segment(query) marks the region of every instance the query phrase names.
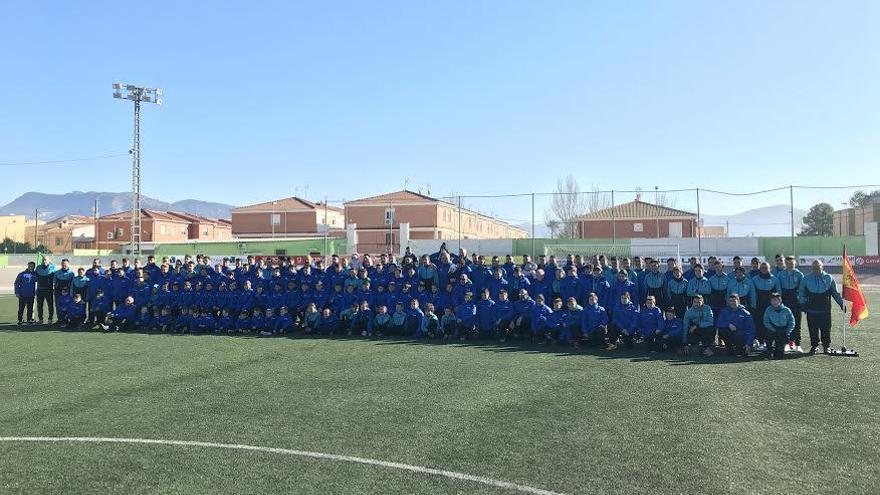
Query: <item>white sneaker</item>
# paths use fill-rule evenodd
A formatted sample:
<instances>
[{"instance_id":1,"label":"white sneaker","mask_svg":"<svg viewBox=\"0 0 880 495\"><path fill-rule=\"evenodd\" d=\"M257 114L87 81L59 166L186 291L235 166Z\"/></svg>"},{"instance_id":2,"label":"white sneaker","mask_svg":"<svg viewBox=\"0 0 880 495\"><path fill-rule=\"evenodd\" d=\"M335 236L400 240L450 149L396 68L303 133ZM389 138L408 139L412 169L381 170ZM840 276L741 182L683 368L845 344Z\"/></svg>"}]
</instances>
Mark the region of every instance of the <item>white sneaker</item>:
<instances>
[{"instance_id":1,"label":"white sneaker","mask_svg":"<svg viewBox=\"0 0 880 495\"><path fill-rule=\"evenodd\" d=\"M755 350L758 352L765 352L767 348L767 347L765 344L761 343L759 345L755 347Z\"/></svg>"},{"instance_id":2,"label":"white sneaker","mask_svg":"<svg viewBox=\"0 0 880 495\"><path fill-rule=\"evenodd\" d=\"M367 332L366 331L362 331L361 334L362 337L366 337L367 336Z\"/></svg>"},{"instance_id":3,"label":"white sneaker","mask_svg":"<svg viewBox=\"0 0 880 495\"><path fill-rule=\"evenodd\" d=\"M804 352L803 348L799 345L795 347L795 352L803 354Z\"/></svg>"}]
</instances>

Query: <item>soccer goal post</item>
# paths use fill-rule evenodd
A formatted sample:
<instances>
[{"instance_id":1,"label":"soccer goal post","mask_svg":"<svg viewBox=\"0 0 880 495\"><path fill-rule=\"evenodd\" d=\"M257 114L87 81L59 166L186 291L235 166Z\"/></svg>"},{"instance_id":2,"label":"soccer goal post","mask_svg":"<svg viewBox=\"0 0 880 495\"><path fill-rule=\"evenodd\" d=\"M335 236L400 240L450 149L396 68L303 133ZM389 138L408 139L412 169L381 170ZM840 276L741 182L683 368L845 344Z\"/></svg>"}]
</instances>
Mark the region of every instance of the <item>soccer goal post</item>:
<instances>
[{"instance_id":1,"label":"soccer goal post","mask_svg":"<svg viewBox=\"0 0 880 495\"><path fill-rule=\"evenodd\" d=\"M565 243L561 244L544 244L544 255L554 255L558 259L563 259L568 255L579 255L583 258L589 259L596 255L623 257L631 257L638 256L644 259L648 257L661 260L661 266L665 266L666 259L671 258L681 261L679 244L673 243L633 244L600 244L578 243Z\"/></svg>"}]
</instances>

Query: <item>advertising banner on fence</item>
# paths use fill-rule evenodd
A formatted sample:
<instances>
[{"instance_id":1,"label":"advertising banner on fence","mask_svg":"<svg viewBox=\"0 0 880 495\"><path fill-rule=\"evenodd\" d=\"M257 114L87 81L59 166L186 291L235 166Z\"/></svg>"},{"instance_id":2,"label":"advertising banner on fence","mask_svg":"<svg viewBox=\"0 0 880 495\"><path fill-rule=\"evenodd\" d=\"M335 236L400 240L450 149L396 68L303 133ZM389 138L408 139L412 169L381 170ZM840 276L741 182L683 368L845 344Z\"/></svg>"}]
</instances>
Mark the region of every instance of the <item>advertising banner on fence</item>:
<instances>
[{"instance_id":1,"label":"advertising banner on fence","mask_svg":"<svg viewBox=\"0 0 880 495\"><path fill-rule=\"evenodd\" d=\"M825 256L798 256L798 265L809 267L813 261L818 260L822 262L825 266L838 267L843 265L843 259L841 255L829 255ZM880 268L880 256L848 256L849 261L856 269L860 267L871 268Z\"/></svg>"},{"instance_id":2,"label":"advertising banner on fence","mask_svg":"<svg viewBox=\"0 0 880 495\"><path fill-rule=\"evenodd\" d=\"M850 258L854 258L854 264L856 268L860 266L869 267L880 267L880 256L856 256Z\"/></svg>"},{"instance_id":3,"label":"advertising banner on fence","mask_svg":"<svg viewBox=\"0 0 880 495\"><path fill-rule=\"evenodd\" d=\"M813 262L817 260L822 262L824 266L835 267L839 267L843 265L843 260L842 255L819 255L815 256L798 256L798 265L807 267L811 266ZM854 257L850 256L850 261L854 263Z\"/></svg>"}]
</instances>

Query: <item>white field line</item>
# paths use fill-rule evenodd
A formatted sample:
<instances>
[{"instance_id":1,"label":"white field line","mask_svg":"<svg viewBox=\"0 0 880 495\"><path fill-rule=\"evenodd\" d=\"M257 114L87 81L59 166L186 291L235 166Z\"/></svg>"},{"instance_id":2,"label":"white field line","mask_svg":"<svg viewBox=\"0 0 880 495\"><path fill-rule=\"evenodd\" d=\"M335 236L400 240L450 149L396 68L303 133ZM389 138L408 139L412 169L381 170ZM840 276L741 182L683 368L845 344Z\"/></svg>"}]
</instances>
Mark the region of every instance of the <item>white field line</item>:
<instances>
[{"instance_id":1,"label":"white field line","mask_svg":"<svg viewBox=\"0 0 880 495\"><path fill-rule=\"evenodd\" d=\"M137 444L159 445L212 448L261 452L353 463L396 469L422 474L441 476L456 480L469 481L495 487L537 495L562 495L561 493L480 476L407 464L359 457L280 448L235 444L194 441L133 438L77 437L21 437L9 436L0 438L0 442L34 442L57 443L67 442Z\"/></svg>"}]
</instances>

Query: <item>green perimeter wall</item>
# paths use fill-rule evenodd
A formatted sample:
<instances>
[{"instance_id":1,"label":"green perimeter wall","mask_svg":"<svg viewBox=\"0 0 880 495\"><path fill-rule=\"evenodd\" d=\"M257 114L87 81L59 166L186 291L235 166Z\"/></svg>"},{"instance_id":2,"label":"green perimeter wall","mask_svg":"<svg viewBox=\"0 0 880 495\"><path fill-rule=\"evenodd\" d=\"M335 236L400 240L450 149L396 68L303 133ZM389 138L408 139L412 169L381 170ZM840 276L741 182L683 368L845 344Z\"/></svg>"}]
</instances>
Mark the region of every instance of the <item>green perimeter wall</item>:
<instances>
[{"instance_id":1,"label":"green perimeter wall","mask_svg":"<svg viewBox=\"0 0 880 495\"><path fill-rule=\"evenodd\" d=\"M833 255L842 254L842 245L846 243L848 255L865 256L865 239L861 236L796 236L795 241L795 255ZM601 239L534 239L534 252L538 255L544 253L544 246L554 244L617 244L619 254L626 255L624 247L630 244L630 238L617 238L616 241L610 238ZM776 253L791 254L791 237L758 237L757 241L758 245L758 254L770 259L774 257ZM513 251L515 255L532 254L533 239L515 239L513 243ZM661 242L674 242L664 238ZM714 254L707 251L705 254Z\"/></svg>"},{"instance_id":2,"label":"green perimeter wall","mask_svg":"<svg viewBox=\"0 0 880 495\"><path fill-rule=\"evenodd\" d=\"M346 243L344 239L327 239L327 253L323 253L324 239L306 239L304 240L246 240L231 242L209 242L156 244L154 255L163 256L190 254L194 255L203 254L214 256L219 255L273 255L279 250L285 250L287 255L307 255L313 252L325 254L345 254Z\"/></svg>"},{"instance_id":3,"label":"green perimeter wall","mask_svg":"<svg viewBox=\"0 0 880 495\"><path fill-rule=\"evenodd\" d=\"M842 245L846 244L848 255L861 256L865 255L865 239L861 236L796 236L795 241L795 255L842 255ZM778 253L791 254L792 246L790 237L759 237L759 254L770 260Z\"/></svg>"}]
</instances>

